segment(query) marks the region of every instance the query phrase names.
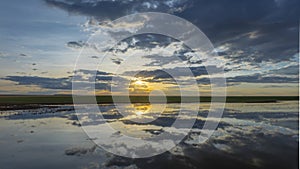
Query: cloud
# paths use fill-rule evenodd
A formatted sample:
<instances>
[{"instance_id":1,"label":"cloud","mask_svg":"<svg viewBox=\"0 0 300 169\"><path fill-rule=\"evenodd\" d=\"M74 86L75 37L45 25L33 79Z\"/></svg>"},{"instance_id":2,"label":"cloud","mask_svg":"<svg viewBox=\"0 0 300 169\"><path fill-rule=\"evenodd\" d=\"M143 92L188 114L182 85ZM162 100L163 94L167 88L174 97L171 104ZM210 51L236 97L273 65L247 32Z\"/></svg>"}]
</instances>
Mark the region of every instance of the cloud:
<instances>
[{"instance_id":1,"label":"cloud","mask_svg":"<svg viewBox=\"0 0 300 169\"><path fill-rule=\"evenodd\" d=\"M226 80L226 85L229 86L233 86L238 85L242 83L273 83L277 84L292 83L299 83L299 81L298 77L293 76L289 77L284 76L272 75L262 74L256 73L258 74L245 75L241 76L227 77ZM210 78L205 77L203 78L198 78L197 81L199 84L206 85L210 85ZM211 77L216 81L218 81L218 77ZM277 86L270 86L270 85L267 87L279 87ZM288 86L287 84L286 87Z\"/></svg>"},{"instance_id":2,"label":"cloud","mask_svg":"<svg viewBox=\"0 0 300 169\"><path fill-rule=\"evenodd\" d=\"M95 151L96 147L96 145L95 145L91 147L86 148L88 147L76 147L70 148L65 150L65 155L71 156L75 155L79 156L81 155L85 155L89 153L93 153Z\"/></svg>"},{"instance_id":3,"label":"cloud","mask_svg":"<svg viewBox=\"0 0 300 169\"><path fill-rule=\"evenodd\" d=\"M299 73L299 65L294 65L286 67L279 69L270 71L269 73L273 74L284 75L298 75Z\"/></svg>"},{"instance_id":4,"label":"cloud","mask_svg":"<svg viewBox=\"0 0 300 169\"><path fill-rule=\"evenodd\" d=\"M138 50L149 50L161 47L162 48L169 46L171 47L172 44L176 42L178 43L178 41L170 37L169 37L162 35L152 34L148 33L150 34L143 34L135 35L131 37L125 39L120 42L112 48L106 51L111 52L112 52L116 54L120 53L124 53L129 52L127 51L131 49ZM179 44L177 47L179 48Z\"/></svg>"},{"instance_id":5,"label":"cloud","mask_svg":"<svg viewBox=\"0 0 300 169\"><path fill-rule=\"evenodd\" d=\"M77 73L76 74L80 73L88 75L92 75L96 73L98 75L114 75L112 74L107 72L99 71L89 70L83 69L79 69L81 70L77 70L73 73Z\"/></svg>"},{"instance_id":6,"label":"cloud","mask_svg":"<svg viewBox=\"0 0 300 169\"><path fill-rule=\"evenodd\" d=\"M46 77L30 76L6 76L6 77L1 79L11 81L19 83L16 85L36 85L42 88L49 89L71 89L72 87L70 78L50 78Z\"/></svg>"},{"instance_id":7,"label":"cloud","mask_svg":"<svg viewBox=\"0 0 300 169\"><path fill-rule=\"evenodd\" d=\"M57 7L66 11L77 14L95 17L96 18L105 20L106 19L113 20L118 18L122 16L138 12L156 11L157 12L167 12L169 13L180 12L186 9L187 7L186 3L189 1L185 0L138 0L140 1L132 0L88 0L90 1L82 0L65 0L61 1L57 0L45 0L48 5Z\"/></svg>"},{"instance_id":8,"label":"cloud","mask_svg":"<svg viewBox=\"0 0 300 169\"><path fill-rule=\"evenodd\" d=\"M172 76L168 73L170 73L177 76L175 77L182 77L187 76L187 71L192 73L195 77L203 75L208 75L207 68L214 71L210 72L211 74L218 73L222 72L222 69L215 66L206 66L208 67L202 66L198 66L200 67L179 67L163 69L150 70L134 71L135 72L130 71L124 72L123 75L134 74L132 73L137 73L136 77L152 77L152 79L158 79L169 78Z\"/></svg>"},{"instance_id":9,"label":"cloud","mask_svg":"<svg viewBox=\"0 0 300 169\"><path fill-rule=\"evenodd\" d=\"M75 73L73 77L77 77L74 79L87 82L92 82L96 80L97 82L101 81L102 82L108 82L112 81L113 76L114 74L106 72L100 71L88 70L84 70L80 69L80 70L75 71Z\"/></svg>"},{"instance_id":10,"label":"cloud","mask_svg":"<svg viewBox=\"0 0 300 169\"><path fill-rule=\"evenodd\" d=\"M123 56L126 57L133 55L138 56L143 60L144 66L150 67L157 66L163 66L169 64L174 64L184 62L190 65L195 64L201 64L202 60L197 56L195 52L183 43L175 39L163 35L151 34L143 34L137 35L123 40L116 45L112 48L106 51L109 55L114 56L119 58L112 58L111 60L116 64L121 64L124 59L122 59Z\"/></svg>"},{"instance_id":11,"label":"cloud","mask_svg":"<svg viewBox=\"0 0 300 169\"><path fill-rule=\"evenodd\" d=\"M207 34L214 44L219 45L229 43L233 46L227 52L227 57L238 62L246 61L255 64L264 61L271 61L276 62L288 59L298 51L298 23L300 11L300 1L296 0L286 0L282 1L270 0L254 0L250 1L246 0L223 1L193 0L164 0L160 1L152 0L143 0L139 1L125 0L92 0L88 1L82 0L46 0L47 4L57 7L72 13L90 16L97 19L102 24L106 24L102 21L109 20L113 20L122 16L139 12L155 11L171 13L188 20L196 25ZM234 55L238 49L244 52L239 56Z\"/></svg>"},{"instance_id":12,"label":"cloud","mask_svg":"<svg viewBox=\"0 0 300 169\"><path fill-rule=\"evenodd\" d=\"M230 43L232 47L227 51L228 55L226 56L238 61L241 62L246 58L251 58L248 62L254 63L265 61L271 61L276 62L290 59L298 50L298 42L297 38L298 30L298 17L300 13L300 1L295 0L287 1L281 1L280 5L273 0L267 0L263 1L257 0L249 1L245 0L229 1L211 1L199 0L194 2L192 7L178 15L193 22L207 34L214 44L219 45L227 43ZM233 58L230 55L238 50L242 50L244 54Z\"/></svg>"},{"instance_id":13,"label":"cloud","mask_svg":"<svg viewBox=\"0 0 300 169\"><path fill-rule=\"evenodd\" d=\"M120 65L123 61L123 59L117 58L115 59L111 59L113 63L118 64L116 65Z\"/></svg>"},{"instance_id":14,"label":"cloud","mask_svg":"<svg viewBox=\"0 0 300 169\"><path fill-rule=\"evenodd\" d=\"M124 72L123 76L129 75L136 74L135 77L144 79L145 81L164 84L175 85L179 84L183 85L183 84L188 86L190 85L194 85L194 81L195 79L199 86L200 85L210 85L211 83L210 78L215 78L214 84L220 81L220 84L215 84L220 86L221 84L223 87L223 82L222 78L213 77L207 78L208 72L207 73L207 68L212 71L210 72L212 76L216 75L221 72L222 72L222 69L215 66L209 66L207 67L203 66L199 66L197 67L179 67L164 69L147 70L137 71L130 71ZM229 84L227 85L231 85L233 84ZM187 90L191 90L189 89L187 88Z\"/></svg>"},{"instance_id":15,"label":"cloud","mask_svg":"<svg viewBox=\"0 0 300 169\"><path fill-rule=\"evenodd\" d=\"M227 82L240 82L257 83L298 83L299 81L298 77L288 77L278 76L270 75L272 76L258 74L255 74L251 75L239 76L227 78Z\"/></svg>"},{"instance_id":16,"label":"cloud","mask_svg":"<svg viewBox=\"0 0 300 169\"><path fill-rule=\"evenodd\" d=\"M101 57L97 56L92 56L89 58L95 59L99 59Z\"/></svg>"},{"instance_id":17,"label":"cloud","mask_svg":"<svg viewBox=\"0 0 300 169\"><path fill-rule=\"evenodd\" d=\"M84 47L86 45L85 42L81 41L75 42L76 41L70 41L72 42L68 42L67 45L67 46L71 48L78 49Z\"/></svg>"},{"instance_id":18,"label":"cloud","mask_svg":"<svg viewBox=\"0 0 300 169\"><path fill-rule=\"evenodd\" d=\"M276 0L235 0L231 1L227 0L222 1L194 0L164 0L160 1L152 0L143 0L139 1L125 0L91 0L87 1L83 0L46 0L47 4L54 6L74 14L89 16L89 23L85 26L106 27L111 28L111 21L122 16L139 12L157 11L171 13L188 20L200 28L216 46L216 50L226 65L225 70L228 77L227 81L229 84L248 83L295 83L300 80L292 75L300 74L294 63L298 63L298 60L293 60L296 53L299 53L298 42L300 4L300 0L284 0L280 1ZM176 56L186 63L191 65L191 70L195 76L207 75L206 70L201 66L202 60L193 60L193 52L187 47L182 44L176 46L177 41L168 37L151 35L141 35L126 39L117 46L108 50L114 56L110 60L113 64L120 65L127 60L122 57L133 53L143 59L143 66L147 67L147 71L143 70L138 73L139 76L151 77L156 81L161 81L170 79L170 75L157 69L153 67L171 64L174 66L168 71L177 71L176 73L181 76L178 66L172 57ZM199 78L199 83L209 83L209 78ZM73 42L70 46L81 47L83 44ZM162 49L168 49L169 53L157 53ZM109 80L109 74L108 77L102 77L102 80ZM279 65L278 67L271 67L272 64ZM145 51L149 54L144 56ZM169 57L162 57L163 54ZM118 34L118 31L112 34Z\"/></svg>"},{"instance_id":19,"label":"cloud","mask_svg":"<svg viewBox=\"0 0 300 169\"><path fill-rule=\"evenodd\" d=\"M96 76L93 76L94 71L90 70L80 70L76 71L74 76L71 76L59 78L46 77L32 76L7 76L3 78L0 79L5 80L7 80L12 81L17 83L17 85L35 85L40 87L44 89L51 89L68 90L72 90L72 78L76 76L76 81L73 82L73 83L77 83L77 87L78 86L83 89L83 88L87 89L91 87L91 83L95 83L95 89L110 90L110 83L113 77L111 73L104 72L100 71L96 71ZM118 77L118 79L123 79L120 77Z\"/></svg>"}]
</instances>

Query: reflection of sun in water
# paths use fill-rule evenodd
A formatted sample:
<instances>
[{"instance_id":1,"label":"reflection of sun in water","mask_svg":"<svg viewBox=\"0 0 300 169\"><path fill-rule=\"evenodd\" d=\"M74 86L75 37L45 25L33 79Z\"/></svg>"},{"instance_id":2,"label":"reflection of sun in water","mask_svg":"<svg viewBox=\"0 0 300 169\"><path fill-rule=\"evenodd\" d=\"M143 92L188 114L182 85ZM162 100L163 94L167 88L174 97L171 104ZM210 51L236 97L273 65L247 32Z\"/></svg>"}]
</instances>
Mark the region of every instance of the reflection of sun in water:
<instances>
[{"instance_id":1,"label":"reflection of sun in water","mask_svg":"<svg viewBox=\"0 0 300 169\"><path fill-rule=\"evenodd\" d=\"M143 105L137 104L133 104L134 111L135 115L140 116L141 116L148 113L152 106L150 105L152 104L141 104Z\"/></svg>"},{"instance_id":2,"label":"reflection of sun in water","mask_svg":"<svg viewBox=\"0 0 300 169\"><path fill-rule=\"evenodd\" d=\"M140 116L144 114L142 111L137 111L134 113L138 116Z\"/></svg>"}]
</instances>

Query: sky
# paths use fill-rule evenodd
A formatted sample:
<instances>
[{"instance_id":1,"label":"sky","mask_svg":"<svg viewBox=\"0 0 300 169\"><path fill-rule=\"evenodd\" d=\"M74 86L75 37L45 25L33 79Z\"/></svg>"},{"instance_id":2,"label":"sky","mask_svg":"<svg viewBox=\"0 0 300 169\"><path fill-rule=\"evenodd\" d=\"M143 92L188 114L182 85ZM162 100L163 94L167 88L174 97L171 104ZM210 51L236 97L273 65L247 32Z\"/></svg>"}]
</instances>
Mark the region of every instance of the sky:
<instances>
[{"instance_id":1,"label":"sky","mask_svg":"<svg viewBox=\"0 0 300 169\"><path fill-rule=\"evenodd\" d=\"M134 23L130 23L126 25L113 25L114 20L126 15L144 12L161 12L171 14L187 20L199 28L209 39L218 55L217 59L223 63L222 68L218 63L210 65L217 71L209 75L202 60L193 60L194 51L183 43L170 37L155 34L137 35L123 40L108 50L98 52L85 58L86 64L93 63L99 63L95 82L96 94L110 94L115 83L122 84L129 81L127 89L132 94L147 94L156 89L163 90L166 94L177 95L179 88L175 78L164 71L176 72L181 82L187 84L191 78L197 81L201 95L209 95L211 90L210 78L219 78L222 69L227 82L227 95L249 96L254 95L298 95L299 71L299 30L300 0L174 0L25 0L12 0L8 1L1 1L0 10L0 94L70 94L72 90L72 79L74 75L78 81L73 82L83 87L90 83L93 76L93 71L88 69L73 70L77 59L83 48L92 49L96 46L87 40L98 31L111 37L123 31L131 31L141 25ZM187 64L194 77L186 77L185 74L180 74ZM187 85L182 89L193 93L194 89Z\"/></svg>"}]
</instances>

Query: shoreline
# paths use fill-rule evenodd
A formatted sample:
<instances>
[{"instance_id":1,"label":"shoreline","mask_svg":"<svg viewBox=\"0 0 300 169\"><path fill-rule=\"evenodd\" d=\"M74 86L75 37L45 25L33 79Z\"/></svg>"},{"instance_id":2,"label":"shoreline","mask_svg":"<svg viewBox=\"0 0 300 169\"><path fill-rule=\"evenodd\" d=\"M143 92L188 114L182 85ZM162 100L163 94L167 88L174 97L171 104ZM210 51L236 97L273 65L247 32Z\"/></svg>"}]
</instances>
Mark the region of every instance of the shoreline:
<instances>
[{"instance_id":1,"label":"shoreline","mask_svg":"<svg viewBox=\"0 0 300 169\"><path fill-rule=\"evenodd\" d=\"M207 96L203 96L199 98L193 97L183 96L182 98L179 96L167 96L165 99L161 97L157 96L152 98L150 102L148 96L130 96L130 102L127 101L125 96L116 96L115 100L110 96L96 96L97 103L100 104L124 103L192 103L211 102L211 97ZM51 105L58 105L73 104L73 99L71 95L63 96L65 95L54 95L48 96L44 95L40 96L36 95L0 95L0 105L4 106L7 105L35 105L33 104L42 105L46 104ZM281 101L299 101L299 96L227 96L226 98L222 97L215 97L213 102L224 102L224 98L226 103L275 103ZM94 97L88 96L81 96L76 99L78 104L92 104L86 100L94 99Z\"/></svg>"}]
</instances>

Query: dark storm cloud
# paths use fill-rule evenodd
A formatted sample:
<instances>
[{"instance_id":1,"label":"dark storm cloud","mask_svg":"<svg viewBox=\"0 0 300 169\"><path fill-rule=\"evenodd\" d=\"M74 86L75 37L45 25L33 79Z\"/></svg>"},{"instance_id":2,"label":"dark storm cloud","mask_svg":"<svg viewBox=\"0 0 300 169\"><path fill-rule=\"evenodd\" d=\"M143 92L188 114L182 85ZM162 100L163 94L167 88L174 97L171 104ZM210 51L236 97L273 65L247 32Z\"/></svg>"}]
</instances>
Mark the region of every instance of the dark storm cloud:
<instances>
[{"instance_id":1,"label":"dark storm cloud","mask_svg":"<svg viewBox=\"0 0 300 169\"><path fill-rule=\"evenodd\" d=\"M116 19L122 16L138 12L156 11L157 12L169 12L167 13L179 12L183 10L188 6L184 3L188 0L88 0L90 1L82 0L45 0L47 4L57 7L72 13L90 16L100 19Z\"/></svg>"},{"instance_id":2,"label":"dark storm cloud","mask_svg":"<svg viewBox=\"0 0 300 169\"><path fill-rule=\"evenodd\" d=\"M160 1L150 0L144 0L138 1L132 0L97 0L86 1L82 0L46 0L47 4L58 7L71 13L86 15L93 17L100 20L107 19L112 20L125 15L140 12L155 11L171 13L184 18L188 20L196 25L207 34L214 44L218 46L228 42L233 47L227 51L227 57L238 62L243 62L244 58L256 51L256 55L251 55L252 59L246 62L255 64L264 61L268 61L277 62L291 58L294 54L298 52L298 33L300 9L300 0L206 0L190 0L186 1L174 0L164 0ZM232 57L232 54L237 50L243 50L244 54Z\"/></svg>"},{"instance_id":3,"label":"dark storm cloud","mask_svg":"<svg viewBox=\"0 0 300 169\"><path fill-rule=\"evenodd\" d=\"M45 0L49 4L58 7L69 12L89 16L103 24L105 24L104 20L112 20L125 15L140 12L155 11L171 13L188 20L200 28L208 37L216 47L228 45L228 48L218 51L219 55L227 59L226 66L231 67L236 70L244 70L251 71L246 65L258 69L269 69L268 65L261 64L265 62L271 62L275 63L284 61L291 62L299 62L294 59L295 54L299 52L298 45L298 40L300 8L300 0L199 0L179 1L173 0L168 2L174 2L173 6L164 1L144 0L140 1L102 0L97 1L71 0L64 0L60 1L52 0ZM274 69L264 73L231 77L227 78L227 85L234 85L242 83L298 83L300 79L289 75L295 75L299 74L298 66L289 66L279 69ZM143 35L123 40L128 45L124 48L112 48L109 52L119 53L117 52L125 53L130 49L142 49L146 50L158 47L165 48L176 41L168 37L149 35ZM173 83L174 79L170 75L163 71L159 70L140 71L136 76L147 77L153 77L152 81L161 82ZM175 59L156 55L142 56L152 61L148 63L143 66L161 66L171 62ZM173 55L178 57L183 61L190 63L190 58L184 53L191 52L190 49L182 47L180 50L174 52ZM207 75L207 71L202 67L195 67L190 69L195 76ZM210 84L210 78L202 78L198 80L199 84ZM177 67L173 70L167 70L176 72L176 76L184 76ZM111 60L116 64L122 64L117 60Z\"/></svg>"},{"instance_id":4,"label":"dark storm cloud","mask_svg":"<svg viewBox=\"0 0 300 169\"><path fill-rule=\"evenodd\" d=\"M296 0L283 0L279 1L271 0L236 0L210 1L198 0L193 2L193 6L178 15L193 22L194 23L207 34L214 44L221 45L225 43L232 44L233 48L228 51L233 53L236 49L244 51L244 55L235 57L234 59L239 61L254 51L257 51L258 55L254 55L251 62L272 61L276 62L278 61L287 60L295 54L298 50L298 37L298 23L300 11L300 1ZM231 57L230 53L227 57Z\"/></svg>"}]
</instances>

